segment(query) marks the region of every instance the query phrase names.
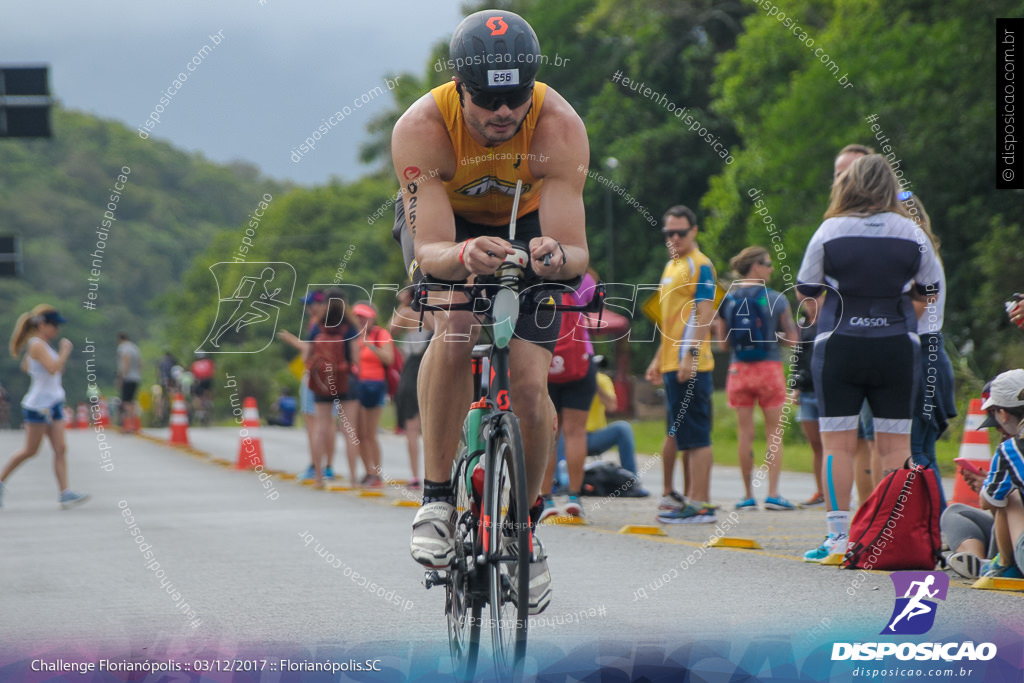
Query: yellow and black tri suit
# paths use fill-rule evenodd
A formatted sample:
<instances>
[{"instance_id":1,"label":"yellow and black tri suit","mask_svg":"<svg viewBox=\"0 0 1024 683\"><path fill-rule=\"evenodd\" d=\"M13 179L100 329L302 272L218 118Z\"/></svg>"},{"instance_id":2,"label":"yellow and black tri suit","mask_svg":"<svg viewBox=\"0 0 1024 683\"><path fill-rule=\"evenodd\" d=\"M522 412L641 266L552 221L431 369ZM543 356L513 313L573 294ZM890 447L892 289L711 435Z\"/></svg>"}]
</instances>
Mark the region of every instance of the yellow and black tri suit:
<instances>
[{"instance_id":1,"label":"yellow and black tri suit","mask_svg":"<svg viewBox=\"0 0 1024 683\"><path fill-rule=\"evenodd\" d=\"M459 96L454 81L432 89L431 94L441 113L455 153L456 171L451 180L443 181L455 218L455 242L486 235L508 239L508 229L517 181L522 180L523 186L517 213L516 240L528 243L532 238L542 236L538 211L543 180L533 176L530 170L531 145L548 86L535 81L531 106L519 129L511 139L492 147L482 145L472 138L464 118ZM397 201L393 235L402 246L408 273L415 283L422 276L414 257L413 241L406 223L404 201ZM553 350L559 327L558 322L539 331L534 320L527 330L524 321L535 316L524 316L516 327L516 335ZM549 317L538 312L537 318Z\"/></svg>"}]
</instances>

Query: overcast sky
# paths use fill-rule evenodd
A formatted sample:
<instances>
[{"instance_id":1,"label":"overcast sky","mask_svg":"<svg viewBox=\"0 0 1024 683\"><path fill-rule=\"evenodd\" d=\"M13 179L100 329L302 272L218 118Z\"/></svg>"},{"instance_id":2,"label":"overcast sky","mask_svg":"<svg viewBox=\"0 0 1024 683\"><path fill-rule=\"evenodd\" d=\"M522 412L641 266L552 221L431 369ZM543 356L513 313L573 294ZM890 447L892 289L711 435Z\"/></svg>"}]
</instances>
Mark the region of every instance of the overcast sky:
<instances>
[{"instance_id":1,"label":"overcast sky","mask_svg":"<svg viewBox=\"0 0 1024 683\"><path fill-rule=\"evenodd\" d=\"M394 103L388 94L354 108L352 102L381 84L386 90L385 75L408 71L423 75L433 42L447 40L462 17L459 0L345 2L326 0L36 0L6 3L0 21L0 64L49 63L51 91L65 107L124 122L133 130L144 124L176 77L206 44L212 48L158 115L151 135L223 163L237 158L254 163L267 175L311 185L326 182L332 174L350 181L369 170L357 160L367 121ZM353 111L296 164L290 154L330 116L347 105ZM220 31L224 39L215 47L210 37Z\"/></svg>"}]
</instances>

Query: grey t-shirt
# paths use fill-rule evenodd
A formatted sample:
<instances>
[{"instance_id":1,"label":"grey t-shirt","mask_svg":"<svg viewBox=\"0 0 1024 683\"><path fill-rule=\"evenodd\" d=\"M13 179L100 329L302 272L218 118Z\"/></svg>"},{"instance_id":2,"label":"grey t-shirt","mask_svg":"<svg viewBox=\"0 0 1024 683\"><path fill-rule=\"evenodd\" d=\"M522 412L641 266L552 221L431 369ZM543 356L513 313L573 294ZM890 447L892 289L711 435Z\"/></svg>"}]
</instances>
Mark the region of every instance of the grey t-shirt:
<instances>
[{"instance_id":1,"label":"grey t-shirt","mask_svg":"<svg viewBox=\"0 0 1024 683\"><path fill-rule=\"evenodd\" d=\"M117 353L118 367L119 371L127 364L128 369L122 376L122 380L133 382L140 382L142 378L141 375L141 354L139 348L131 340L127 340L120 343L117 348Z\"/></svg>"}]
</instances>

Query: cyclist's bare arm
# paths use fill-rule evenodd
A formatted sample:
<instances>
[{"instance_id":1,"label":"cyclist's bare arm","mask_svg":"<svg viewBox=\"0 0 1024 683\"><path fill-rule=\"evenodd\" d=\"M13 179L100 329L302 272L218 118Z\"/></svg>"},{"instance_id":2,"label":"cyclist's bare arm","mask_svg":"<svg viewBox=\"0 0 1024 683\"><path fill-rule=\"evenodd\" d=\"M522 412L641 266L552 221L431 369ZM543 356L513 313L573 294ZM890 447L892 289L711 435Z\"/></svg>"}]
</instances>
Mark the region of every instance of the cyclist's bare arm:
<instances>
[{"instance_id":1,"label":"cyclist's bare arm","mask_svg":"<svg viewBox=\"0 0 1024 683\"><path fill-rule=\"evenodd\" d=\"M541 277L563 280L582 275L586 270L589 260L585 229L583 190L589 158L589 145L585 127L581 119L560 94L548 87L531 146L530 169L534 176L544 180L540 197L539 216L543 237L532 240L530 246L533 270ZM544 265L543 257L551 253L550 265ZM566 258L564 264L558 244L564 249Z\"/></svg>"},{"instance_id":2,"label":"cyclist's bare arm","mask_svg":"<svg viewBox=\"0 0 1024 683\"><path fill-rule=\"evenodd\" d=\"M406 220L414 242L415 256L421 270L437 278L460 281L471 273L493 273L504 259L505 253L512 253L507 244L497 238L484 237L475 239L463 250L463 245L455 242L455 219L447 194L441 182L454 176L456 165L454 151L441 114L432 96L428 92L397 121L392 138L392 153L395 172L401 184Z\"/></svg>"}]
</instances>

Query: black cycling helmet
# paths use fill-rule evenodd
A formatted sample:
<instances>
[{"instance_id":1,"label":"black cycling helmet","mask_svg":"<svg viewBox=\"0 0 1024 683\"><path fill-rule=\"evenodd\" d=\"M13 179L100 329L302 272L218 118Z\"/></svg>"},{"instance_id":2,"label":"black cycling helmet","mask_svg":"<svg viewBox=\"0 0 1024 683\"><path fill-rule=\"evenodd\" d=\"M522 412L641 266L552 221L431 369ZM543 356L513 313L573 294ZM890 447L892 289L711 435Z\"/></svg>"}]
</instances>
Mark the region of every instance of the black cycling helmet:
<instances>
[{"instance_id":1,"label":"black cycling helmet","mask_svg":"<svg viewBox=\"0 0 1024 683\"><path fill-rule=\"evenodd\" d=\"M450 43L450 63L461 82L474 92L506 92L529 88L533 85L541 58L538 39L531 26L517 14L502 10L485 10L469 15L457 26Z\"/></svg>"}]
</instances>

